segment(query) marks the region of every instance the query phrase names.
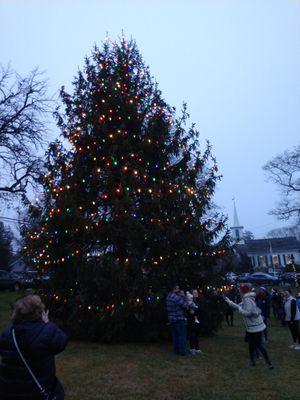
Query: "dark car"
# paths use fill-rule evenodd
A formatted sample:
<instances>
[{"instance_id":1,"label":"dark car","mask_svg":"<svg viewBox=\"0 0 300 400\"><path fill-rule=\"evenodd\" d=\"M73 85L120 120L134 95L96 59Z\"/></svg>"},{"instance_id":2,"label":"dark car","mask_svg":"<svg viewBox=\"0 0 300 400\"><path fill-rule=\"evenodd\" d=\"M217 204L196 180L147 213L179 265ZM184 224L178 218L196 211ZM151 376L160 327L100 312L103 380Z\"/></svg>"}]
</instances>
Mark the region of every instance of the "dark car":
<instances>
[{"instance_id":1,"label":"dark car","mask_svg":"<svg viewBox=\"0 0 300 400\"><path fill-rule=\"evenodd\" d=\"M5 270L0 270L0 290L4 290L6 289L18 291L22 286L22 280L14 277L7 271Z\"/></svg>"},{"instance_id":2,"label":"dark car","mask_svg":"<svg viewBox=\"0 0 300 400\"><path fill-rule=\"evenodd\" d=\"M248 277L248 281L255 284L265 284L278 285L279 283L279 281L278 277L265 273L261 272L257 272L257 273L252 274Z\"/></svg>"},{"instance_id":3,"label":"dark car","mask_svg":"<svg viewBox=\"0 0 300 400\"><path fill-rule=\"evenodd\" d=\"M29 287L39 287L41 284L42 283L49 281L50 281L51 277L50 273L42 273L35 269L27 269L25 273L26 281L26 286Z\"/></svg>"},{"instance_id":4,"label":"dark car","mask_svg":"<svg viewBox=\"0 0 300 400\"><path fill-rule=\"evenodd\" d=\"M11 277L19 282L23 289L24 288L30 288L32 285L33 280L29 277L27 276L26 272L23 272L20 271L16 272L12 272L10 273Z\"/></svg>"},{"instance_id":5,"label":"dark car","mask_svg":"<svg viewBox=\"0 0 300 400\"><path fill-rule=\"evenodd\" d=\"M282 283L295 283L295 280L299 278L298 277L296 273L292 272L285 272L287 273L283 273L280 275L280 279Z\"/></svg>"}]
</instances>

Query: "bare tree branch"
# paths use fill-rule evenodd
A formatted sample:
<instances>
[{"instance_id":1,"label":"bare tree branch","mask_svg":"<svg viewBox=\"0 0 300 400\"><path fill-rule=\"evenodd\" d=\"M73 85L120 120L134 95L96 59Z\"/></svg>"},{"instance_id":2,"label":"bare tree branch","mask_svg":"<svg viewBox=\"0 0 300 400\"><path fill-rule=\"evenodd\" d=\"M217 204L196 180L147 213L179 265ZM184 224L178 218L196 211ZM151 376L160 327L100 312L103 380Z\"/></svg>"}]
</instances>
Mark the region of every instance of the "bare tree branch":
<instances>
[{"instance_id":1,"label":"bare tree branch","mask_svg":"<svg viewBox=\"0 0 300 400\"><path fill-rule=\"evenodd\" d=\"M295 218L296 221L300 221L300 194L299 196L300 188L300 145L291 150L288 150L269 161L263 168L267 173L269 179L276 184L281 194L281 200L276 208L270 212L275 215L280 219L284 219L286 220Z\"/></svg>"},{"instance_id":2,"label":"bare tree branch","mask_svg":"<svg viewBox=\"0 0 300 400\"><path fill-rule=\"evenodd\" d=\"M30 74L24 78L20 76L8 66L7 68L0 67L0 167L1 171L0 176L0 199L3 198L5 193L13 196L18 195L24 195L29 185L33 185L37 180L42 172L40 156L44 147L48 142L47 118L52 109L53 100L47 96L47 83L42 73L35 68Z\"/></svg>"},{"instance_id":3,"label":"bare tree branch","mask_svg":"<svg viewBox=\"0 0 300 400\"><path fill-rule=\"evenodd\" d=\"M300 229L299 225L293 225L295 226L291 226L279 228L274 229L268 232L266 236L268 238L288 237L298 237L300 234Z\"/></svg>"}]
</instances>

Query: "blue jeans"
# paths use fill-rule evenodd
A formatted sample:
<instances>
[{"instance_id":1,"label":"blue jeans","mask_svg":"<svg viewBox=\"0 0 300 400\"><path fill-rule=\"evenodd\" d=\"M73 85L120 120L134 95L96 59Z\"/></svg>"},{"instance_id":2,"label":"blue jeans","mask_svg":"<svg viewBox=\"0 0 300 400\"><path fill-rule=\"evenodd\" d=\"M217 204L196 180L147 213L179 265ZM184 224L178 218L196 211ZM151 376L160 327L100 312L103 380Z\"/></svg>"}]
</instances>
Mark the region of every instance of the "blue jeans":
<instances>
[{"instance_id":1,"label":"blue jeans","mask_svg":"<svg viewBox=\"0 0 300 400\"><path fill-rule=\"evenodd\" d=\"M171 323L172 333L173 346L173 350L175 354L178 354L183 356L186 355L186 332L185 321L183 320L179 320Z\"/></svg>"}]
</instances>

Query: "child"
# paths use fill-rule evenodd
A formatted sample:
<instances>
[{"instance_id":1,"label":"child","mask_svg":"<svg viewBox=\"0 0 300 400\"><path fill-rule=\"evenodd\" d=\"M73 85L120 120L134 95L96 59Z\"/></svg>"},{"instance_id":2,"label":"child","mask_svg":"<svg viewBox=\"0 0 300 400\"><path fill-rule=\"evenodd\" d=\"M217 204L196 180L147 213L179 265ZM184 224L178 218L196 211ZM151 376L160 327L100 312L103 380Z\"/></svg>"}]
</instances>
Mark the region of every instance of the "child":
<instances>
[{"instance_id":1,"label":"child","mask_svg":"<svg viewBox=\"0 0 300 400\"><path fill-rule=\"evenodd\" d=\"M198 306L194 303L193 296L188 290L186 293L186 297L189 304L193 305L194 310L195 309L198 309ZM198 324L200 323L198 319L197 315L194 315L194 323Z\"/></svg>"},{"instance_id":2,"label":"child","mask_svg":"<svg viewBox=\"0 0 300 400\"><path fill-rule=\"evenodd\" d=\"M196 313L199 307L198 306L194 300L195 300L194 295L187 291L186 293L186 297L187 301L193 308L189 311L187 321L188 319L188 333L190 345L190 353L193 355L201 354L202 352L199 348L199 327L200 323L198 319L198 317ZM195 292L194 290L193 293Z\"/></svg>"}]
</instances>

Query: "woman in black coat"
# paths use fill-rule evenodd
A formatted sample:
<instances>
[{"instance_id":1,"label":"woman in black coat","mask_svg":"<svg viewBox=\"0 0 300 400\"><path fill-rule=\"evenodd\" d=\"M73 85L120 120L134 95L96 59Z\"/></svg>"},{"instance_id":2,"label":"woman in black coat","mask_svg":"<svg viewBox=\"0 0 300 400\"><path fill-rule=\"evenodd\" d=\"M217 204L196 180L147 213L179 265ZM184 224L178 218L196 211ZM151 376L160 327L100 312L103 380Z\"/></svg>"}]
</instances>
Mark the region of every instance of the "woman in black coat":
<instances>
[{"instance_id":1,"label":"woman in black coat","mask_svg":"<svg viewBox=\"0 0 300 400\"><path fill-rule=\"evenodd\" d=\"M64 400L64 391L62 386L56 377L55 370L55 355L63 351L67 344L68 338L64 332L48 319L48 314L39 296L33 295L27 295L17 301L15 307L12 318L12 324L6 327L0 337L0 354L2 359L0 366L0 400L38 400L42 399L39 391L31 376L20 357L15 346L12 335L12 328L14 328L17 343L25 359L42 387L53 397L57 400Z\"/></svg>"},{"instance_id":2,"label":"woman in black coat","mask_svg":"<svg viewBox=\"0 0 300 400\"><path fill-rule=\"evenodd\" d=\"M188 326L188 333L190 345L190 351L192 355L201 354L202 352L199 347L199 338L201 318L202 305L200 301L199 296L198 290L194 289L192 292L192 298L189 300L192 300L196 307L188 312L187 318Z\"/></svg>"}]
</instances>

